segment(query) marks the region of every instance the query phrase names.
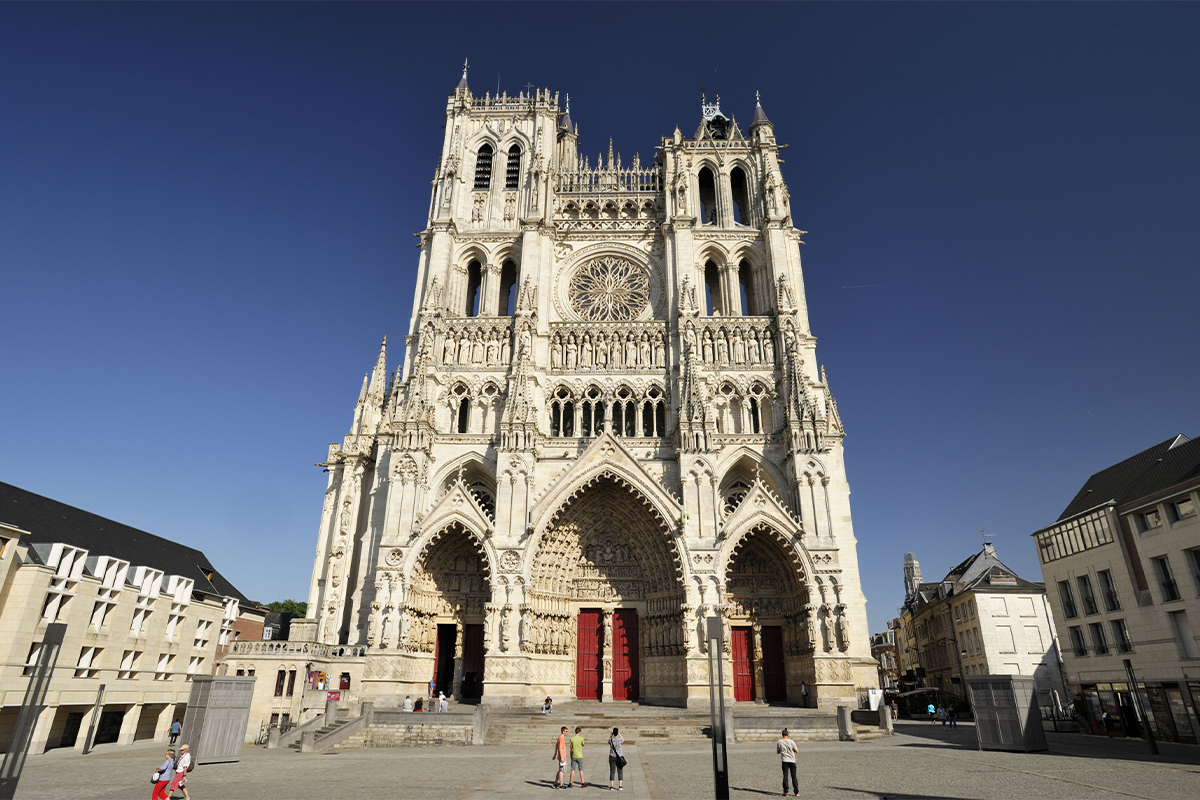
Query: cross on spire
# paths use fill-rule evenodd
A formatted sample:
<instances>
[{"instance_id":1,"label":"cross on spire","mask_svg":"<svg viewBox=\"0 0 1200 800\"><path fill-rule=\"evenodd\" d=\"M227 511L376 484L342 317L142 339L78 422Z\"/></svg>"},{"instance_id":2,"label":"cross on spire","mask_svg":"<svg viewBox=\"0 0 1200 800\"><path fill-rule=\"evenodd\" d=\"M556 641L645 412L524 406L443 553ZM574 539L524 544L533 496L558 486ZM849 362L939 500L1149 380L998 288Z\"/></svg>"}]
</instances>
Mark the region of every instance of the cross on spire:
<instances>
[{"instance_id":1,"label":"cross on spire","mask_svg":"<svg viewBox=\"0 0 1200 800\"><path fill-rule=\"evenodd\" d=\"M467 77L469 66L468 58L467 60L465 57L463 67L462 78L465 80Z\"/></svg>"}]
</instances>

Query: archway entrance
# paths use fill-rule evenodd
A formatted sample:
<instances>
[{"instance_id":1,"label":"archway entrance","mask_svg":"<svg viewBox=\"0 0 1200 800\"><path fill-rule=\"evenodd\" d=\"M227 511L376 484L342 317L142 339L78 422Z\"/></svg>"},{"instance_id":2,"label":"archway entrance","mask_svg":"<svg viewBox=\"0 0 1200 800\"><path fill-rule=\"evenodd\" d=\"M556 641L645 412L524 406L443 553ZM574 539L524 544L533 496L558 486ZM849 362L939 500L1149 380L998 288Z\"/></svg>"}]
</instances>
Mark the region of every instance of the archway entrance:
<instances>
[{"instance_id":1,"label":"archway entrance","mask_svg":"<svg viewBox=\"0 0 1200 800\"><path fill-rule=\"evenodd\" d=\"M409 626L419 632L418 647L432 653L429 678L435 682L436 690L461 699L478 699L482 694L485 606L491 599L488 561L478 540L460 524L455 523L440 533L426 548L415 568L405 610Z\"/></svg>"},{"instance_id":2,"label":"archway entrance","mask_svg":"<svg viewBox=\"0 0 1200 800\"><path fill-rule=\"evenodd\" d=\"M735 701L783 702L799 694L799 686L791 687L788 681L788 662L798 658L801 651L800 615L808 597L802 568L790 550L770 528L758 528L746 535L737 545L727 568L726 587L732 631L731 655L733 663Z\"/></svg>"},{"instance_id":3,"label":"archway entrance","mask_svg":"<svg viewBox=\"0 0 1200 800\"><path fill-rule=\"evenodd\" d=\"M569 502L543 535L534 558L528 595L533 615L534 652L555 656L572 667L574 696L579 699L644 701L672 699L662 687L644 684L649 663L684 658L681 565L667 526L636 491L610 477L597 479ZM556 650L554 629L564 624L573 635L566 646ZM681 698L686 687L675 687Z\"/></svg>"}]
</instances>

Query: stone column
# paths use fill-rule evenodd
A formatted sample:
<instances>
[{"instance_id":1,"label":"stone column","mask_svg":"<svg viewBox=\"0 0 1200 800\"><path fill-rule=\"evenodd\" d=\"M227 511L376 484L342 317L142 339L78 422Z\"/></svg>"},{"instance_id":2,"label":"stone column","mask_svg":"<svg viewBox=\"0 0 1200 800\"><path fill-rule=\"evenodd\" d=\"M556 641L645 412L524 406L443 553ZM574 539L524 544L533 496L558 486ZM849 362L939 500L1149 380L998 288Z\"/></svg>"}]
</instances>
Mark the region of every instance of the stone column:
<instances>
[{"instance_id":1,"label":"stone column","mask_svg":"<svg viewBox=\"0 0 1200 800\"><path fill-rule=\"evenodd\" d=\"M143 708L143 704L131 704L126 710L122 723L117 743L123 745L133 744L138 729Z\"/></svg>"},{"instance_id":2,"label":"stone column","mask_svg":"<svg viewBox=\"0 0 1200 800\"><path fill-rule=\"evenodd\" d=\"M613 679L613 652L612 647L613 633L613 609L606 606L602 611L603 618L602 633L604 639L602 643L602 661L603 665L601 695L602 702L612 702L614 698L612 693Z\"/></svg>"},{"instance_id":3,"label":"stone column","mask_svg":"<svg viewBox=\"0 0 1200 800\"><path fill-rule=\"evenodd\" d=\"M763 653L762 648L761 625L756 618L752 623L754 669L753 676L755 691L755 702L759 704L765 704L765 683L763 671Z\"/></svg>"},{"instance_id":4,"label":"stone column","mask_svg":"<svg viewBox=\"0 0 1200 800\"><path fill-rule=\"evenodd\" d=\"M46 706L41 711L35 724L28 751L30 755L39 755L45 752L52 730L54 721L58 710L58 706Z\"/></svg>"},{"instance_id":5,"label":"stone column","mask_svg":"<svg viewBox=\"0 0 1200 800\"><path fill-rule=\"evenodd\" d=\"M454 670L452 684L452 693L455 698L461 699L461 687L463 676L463 654L465 627L462 620L460 619L456 621L456 635L454 655Z\"/></svg>"}]
</instances>

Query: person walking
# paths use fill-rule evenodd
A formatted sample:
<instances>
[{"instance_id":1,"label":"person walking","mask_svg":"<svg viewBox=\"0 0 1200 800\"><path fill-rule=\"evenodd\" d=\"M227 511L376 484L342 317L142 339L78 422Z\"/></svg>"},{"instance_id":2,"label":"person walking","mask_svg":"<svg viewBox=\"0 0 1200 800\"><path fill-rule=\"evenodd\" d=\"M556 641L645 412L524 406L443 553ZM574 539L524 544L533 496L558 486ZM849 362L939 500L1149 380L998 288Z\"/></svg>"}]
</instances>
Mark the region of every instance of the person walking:
<instances>
[{"instance_id":1,"label":"person walking","mask_svg":"<svg viewBox=\"0 0 1200 800\"><path fill-rule=\"evenodd\" d=\"M170 794L165 791L174 778L175 753L174 749L166 749L165 754L165 760L156 771L153 776L152 800L167 800Z\"/></svg>"},{"instance_id":2,"label":"person walking","mask_svg":"<svg viewBox=\"0 0 1200 800\"><path fill-rule=\"evenodd\" d=\"M192 758L188 744L183 744L180 749L180 753L175 766L175 776L168 790L167 798L173 796L176 789L182 789L185 800L190 800L190 795L186 786L186 777L192 763Z\"/></svg>"},{"instance_id":3,"label":"person walking","mask_svg":"<svg viewBox=\"0 0 1200 800\"><path fill-rule=\"evenodd\" d=\"M613 790L613 780L615 775L617 782L617 790L623 790L623 769L627 762L623 754L623 739L619 734L619 729L614 727L608 741L609 747L609 790Z\"/></svg>"},{"instance_id":4,"label":"person walking","mask_svg":"<svg viewBox=\"0 0 1200 800\"><path fill-rule=\"evenodd\" d=\"M936 709L933 703L927 704L927 712L931 723L936 723Z\"/></svg>"},{"instance_id":5,"label":"person walking","mask_svg":"<svg viewBox=\"0 0 1200 800\"><path fill-rule=\"evenodd\" d=\"M170 740L169 744L174 747L181 731L181 722L177 717L170 727Z\"/></svg>"},{"instance_id":6,"label":"person walking","mask_svg":"<svg viewBox=\"0 0 1200 800\"><path fill-rule=\"evenodd\" d=\"M798 797L799 793L796 765L796 756L798 749L794 740L789 738L789 731L786 727L782 732L782 736L776 743L776 752L780 755L783 777L783 796L788 796L788 778L790 774L794 795Z\"/></svg>"},{"instance_id":7,"label":"person walking","mask_svg":"<svg viewBox=\"0 0 1200 800\"><path fill-rule=\"evenodd\" d=\"M937 718L942 724L944 728L947 723L947 712L945 706L939 706L937 710Z\"/></svg>"},{"instance_id":8,"label":"person walking","mask_svg":"<svg viewBox=\"0 0 1200 800\"><path fill-rule=\"evenodd\" d=\"M575 729L575 734L569 741L571 752L571 766L567 784L569 789L573 784L574 780L574 774L577 768L580 776L580 784L581 788L586 788L586 779L584 775L583 764L583 760L584 738L581 733L582 728L578 725Z\"/></svg>"},{"instance_id":9,"label":"person walking","mask_svg":"<svg viewBox=\"0 0 1200 800\"><path fill-rule=\"evenodd\" d=\"M567 737L568 727L562 726L555 745L553 758L557 763L557 772L554 781L554 788L559 789L567 788L564 783L567 753Z\"/></svg>"},{"instance_id":10,"label":"person walking","mask_svg":"<svg viewBox=\"0 0 1200 800\"><path fill-rule=\"evenodd\" d=\"M948 712L949 727L953 730L957 730L957 713L956 709L952 706Z\"/></svg>"}]
</instances>

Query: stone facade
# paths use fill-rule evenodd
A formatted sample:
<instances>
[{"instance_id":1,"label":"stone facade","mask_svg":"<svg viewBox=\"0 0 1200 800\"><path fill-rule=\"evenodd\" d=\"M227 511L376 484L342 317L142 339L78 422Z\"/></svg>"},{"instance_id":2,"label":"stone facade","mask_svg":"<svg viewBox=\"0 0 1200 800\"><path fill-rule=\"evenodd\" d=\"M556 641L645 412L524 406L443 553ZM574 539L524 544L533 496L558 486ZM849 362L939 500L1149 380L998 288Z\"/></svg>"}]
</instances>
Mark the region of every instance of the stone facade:
<instances>
[{"instance_id":1,"label":"stone facade","mask_svg":"<svg viewBox=\"0 0 1200 800\"><path fill-rule=\"evenodd\" d=\"M695 135L674 131L653 163L608 152L592 160L578 154L578 131L554 92L478 97L469 90L465 74L446 105L444 145L434 174L428 226L421 234L414 309L404 347L403 370L389 380L385 348L363 384L349 434L329 448L327 488L308 603L321 644L366 647L359 695L386 704L427 689L431 678L453 695L504 704L534 704L544 697L618 699L688 706L708 703L705 617L724 619L731 697L795 703L803 681L822 708L846 702L878 681L868 639L843 458L843 427L809 328L799 248L773 127L759 104L747 134L714 103L705 103Z\"/></svg>"}]
</instances>

